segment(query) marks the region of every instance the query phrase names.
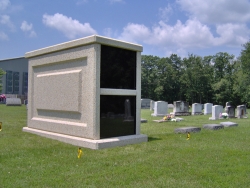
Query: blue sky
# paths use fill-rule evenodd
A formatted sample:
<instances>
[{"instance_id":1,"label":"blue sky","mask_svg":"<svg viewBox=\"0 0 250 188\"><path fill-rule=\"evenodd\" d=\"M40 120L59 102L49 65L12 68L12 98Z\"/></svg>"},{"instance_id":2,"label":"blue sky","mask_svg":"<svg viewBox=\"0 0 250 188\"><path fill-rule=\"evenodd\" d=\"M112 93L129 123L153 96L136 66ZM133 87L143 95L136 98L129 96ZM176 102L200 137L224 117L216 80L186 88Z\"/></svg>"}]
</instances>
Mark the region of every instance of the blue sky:
<instances>
[{"instance_id":1,"label":"blue sky","mask_svg":"<svg viewBox=\"0 0 250 188\"><path fill-rule=\"evenodd\" d=\"M250 28L250 0L138 0L29 0L25 1L15 0L0 0L0 59L5 59L24 56L27 52L50 46L91 35L96 34L142 45L143 49L142 55L152 55L162 57L166 57L174 53L182 57L192 54L203 56L210 55L214 55L219 52L227 52L238 57L242 48L242 44L249 42Z\"/></svg>"}]
</instances>

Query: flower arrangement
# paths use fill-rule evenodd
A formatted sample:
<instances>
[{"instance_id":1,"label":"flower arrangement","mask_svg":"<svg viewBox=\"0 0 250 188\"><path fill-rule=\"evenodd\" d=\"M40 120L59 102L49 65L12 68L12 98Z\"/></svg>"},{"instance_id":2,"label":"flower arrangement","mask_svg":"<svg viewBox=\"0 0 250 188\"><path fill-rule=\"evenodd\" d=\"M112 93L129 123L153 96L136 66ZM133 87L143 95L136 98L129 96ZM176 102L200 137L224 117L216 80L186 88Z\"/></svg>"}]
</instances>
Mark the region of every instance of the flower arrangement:
<instances>
[{"instance_id":1,"label":"flower arrangement","mask_svg":"<svg viewBox=\"0 0 250 188\"><path fill-rule=\"evenodd\" d=\"M220 113L220 116L218 117L225 119L229 118L228 117L228 113Z\"/></svg>"},{"instance_id":2,"label":"flower arrangement","mask_svg":"<svg viewBox=\"0 0 250 188\"><path fill-rule=\"evenodd\" d=\"M174 115L170 115L170 114L166 116L164 116L163 120L169 120L169 121L173 119L174 119Z\"/></svg>"}]
</instances>

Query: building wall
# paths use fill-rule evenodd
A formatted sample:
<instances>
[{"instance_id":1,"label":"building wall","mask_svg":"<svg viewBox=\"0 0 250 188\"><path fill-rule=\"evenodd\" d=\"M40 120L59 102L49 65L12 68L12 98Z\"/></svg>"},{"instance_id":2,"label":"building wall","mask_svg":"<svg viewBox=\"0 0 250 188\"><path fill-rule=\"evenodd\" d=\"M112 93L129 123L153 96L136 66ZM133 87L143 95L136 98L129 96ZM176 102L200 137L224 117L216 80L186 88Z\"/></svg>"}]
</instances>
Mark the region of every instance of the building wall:
<instances>
[{"instance_id":1,"label":"building wall","mask_svg":"<svg viewBox=\"0 0 250 188\"><path fill-rule=\"evenodd\" d=\"M2 78L2 85L3 83L2 92L0 93L8 94L27 95L28 89L28 61L26 58L22 57L18 58L14 58L10 59L0 60L0 68L4 70L6 73Z\"/></svg>"}]
</instances>

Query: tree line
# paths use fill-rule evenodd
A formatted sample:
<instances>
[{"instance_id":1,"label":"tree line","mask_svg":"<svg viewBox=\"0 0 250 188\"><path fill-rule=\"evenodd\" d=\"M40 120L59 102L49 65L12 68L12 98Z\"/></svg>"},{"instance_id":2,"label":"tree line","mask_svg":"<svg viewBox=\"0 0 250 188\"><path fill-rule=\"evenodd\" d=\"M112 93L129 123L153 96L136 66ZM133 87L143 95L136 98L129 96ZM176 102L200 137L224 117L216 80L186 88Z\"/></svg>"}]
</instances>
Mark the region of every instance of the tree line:
<instances>
[{"instance_id":1,"label":"tree line","mask_svg":"<svg viewBox=\"0 0 250 188\"><path fill-rule=\"evenodd\" d=\"M169 57L160 58L160 57L149 55L142 55L141 94L141 98L149 98L156 101L165 101L169 103L180 100L186 101L190 104L195 103L210 103L222 105L224 106L226 102L230 102L235 106L242 104L250 104L250 41L243 45L242 46L243 48L238 58L225 52L220 52L210 56L201 57L190 53L187 58L182 58L175 54L173 54Z\"/></svg>"}]
</instances>

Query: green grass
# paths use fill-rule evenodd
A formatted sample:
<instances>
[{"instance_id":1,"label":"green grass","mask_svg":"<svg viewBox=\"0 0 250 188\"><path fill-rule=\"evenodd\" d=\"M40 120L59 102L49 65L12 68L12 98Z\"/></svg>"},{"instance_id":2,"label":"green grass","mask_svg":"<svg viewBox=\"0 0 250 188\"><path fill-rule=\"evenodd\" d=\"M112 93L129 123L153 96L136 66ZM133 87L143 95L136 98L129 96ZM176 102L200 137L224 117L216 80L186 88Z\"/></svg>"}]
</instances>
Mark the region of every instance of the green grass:
<instances>
[{"instance_id":1,"label":"green grass","mask_svg":"<svg viewBox=\"0 0 250 188\"><path fill-rule=\"evenodd\" d=\"M27 125L27 114L25 106L19 107L8 107L4 105L0 105L0 120L3 124L0 134L0 188L35 187L43 188L58 187L74 188L85 187L101 188L110 187L139 187L143 188L148 187L183 187L194 188L209 187L213 188L218 187L234 187L241 188L250 186L250 119L237 119L208 121L209 116L202 115L196 116L185 116L183 122L174 122L156 123L151 120L160 119L159 117L151 117L151 111L147 110L142 110L142 118L147 119L148 123L141 124L141 133L149 136L149 142L145 143L100 150L83 149L83 155L79 160L77 157L77 147L21 131L23 127ZM195 126L202 127L203 124L212 123L218 123L222 121L232 121L238 123L239 127L232 127L214 131L202 129L201 133L191 133L191 140L186 140L186 134L175 134L174 129L178 127L189 126Z\"/></svg>"}]
</instances>

